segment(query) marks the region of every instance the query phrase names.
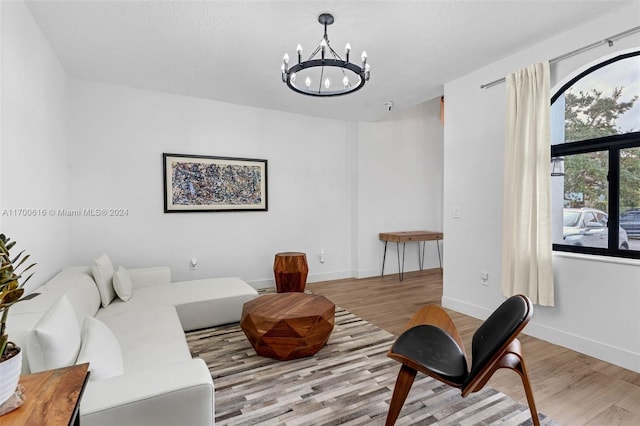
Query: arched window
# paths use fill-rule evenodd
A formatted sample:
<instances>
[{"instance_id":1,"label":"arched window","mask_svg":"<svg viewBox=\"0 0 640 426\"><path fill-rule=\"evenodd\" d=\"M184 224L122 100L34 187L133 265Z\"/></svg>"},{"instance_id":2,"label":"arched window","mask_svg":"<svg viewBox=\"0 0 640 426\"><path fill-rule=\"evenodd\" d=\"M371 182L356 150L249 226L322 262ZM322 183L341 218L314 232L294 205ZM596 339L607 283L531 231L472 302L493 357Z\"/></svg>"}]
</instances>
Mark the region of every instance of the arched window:
<instances>
[{"instance_id":1,"label":"arched window","mask_svg":"<svg viewBox=\"0 0 640 426\"><path fill-rule=\"evenodd\" d=\"M640 50L619 55L586 69L561 87L551 99L552 206L554 250L623 257L640 258Z\"/></svg>"}]
</instances>

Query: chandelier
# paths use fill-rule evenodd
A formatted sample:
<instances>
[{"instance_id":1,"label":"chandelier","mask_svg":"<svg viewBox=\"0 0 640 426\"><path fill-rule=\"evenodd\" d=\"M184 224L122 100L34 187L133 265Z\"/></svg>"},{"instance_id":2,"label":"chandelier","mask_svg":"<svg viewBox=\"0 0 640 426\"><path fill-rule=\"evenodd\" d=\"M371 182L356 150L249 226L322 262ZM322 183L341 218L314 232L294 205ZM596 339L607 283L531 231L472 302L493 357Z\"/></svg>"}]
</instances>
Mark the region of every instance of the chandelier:
<instances>
[{"instance_id":1,"label":"chandelier","mask_svg":"<svg viewBox=\"0 0 640 426\"><path fill-rule=\"evenodd\" d=\"M324 34L320 44L306 61L302 61L302 48L300 43L297 47L298 62L289 68L289 56L285 53L281 69L283 82L291 89L299 93L312 96L326 97L343 95L354 92L362 88L370 76L370 67L367 61L367 55L364 50L361 56L362 66L350 62L351 45L347 43L345 47L345 59L341 58L330 45L327 33L327 26L333 24L334 16L328 13L318 15L318 22L324 26Z\"/></svg>"}]
</instances>

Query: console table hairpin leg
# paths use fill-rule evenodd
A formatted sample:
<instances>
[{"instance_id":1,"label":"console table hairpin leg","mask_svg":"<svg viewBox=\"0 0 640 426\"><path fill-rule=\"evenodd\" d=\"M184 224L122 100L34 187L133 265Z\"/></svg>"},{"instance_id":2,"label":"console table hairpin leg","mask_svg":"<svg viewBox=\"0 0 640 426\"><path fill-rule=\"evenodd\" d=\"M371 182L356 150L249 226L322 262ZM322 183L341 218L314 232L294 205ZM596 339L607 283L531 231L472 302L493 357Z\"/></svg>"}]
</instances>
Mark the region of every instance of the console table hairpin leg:
<instances>
[{"instance_id":1,"label":"console table hairpin leg","mask_svg":"<svg viewBox=\"0 0 640 426\"><path fill-rule=\"evenodd\" d=\"M405 252L405 247L406 243L403 243L402 258L402 262L400 261L400 257L399 242L396 242L397 250L397 256L399 276L399 280L403 281L404 266ZM420 243L418 243L418 247L419 251L418 255L419 267L421 271L423 269L424 255L424 251L421 259L420 252ZM381 276L384 276L384 269L386 256L387 246L388 241L385 241L382 269ZM424 242L423 245L424 248Z\"/></svg>"},{"instance_id":2,"label":"console table hairpin leg","mask_svg":"<svg viewBox=\"0 0 640 426\"><path fill-rule=\"evenodd\" d=\"M403 281L404 272L405 250L406 242L418 242L418 256L419 268L422 272L424 266L425 246L427 240L435 240L437 246L439 262L441 271L442 271L442 262L439 244L439 240L442 239L442 233L426 231L416 231L412 232L381 233L379 238L385 242L381 275L384 276L384 270L386 259L386 254L388 241L396 241L397 256L399 276L399 280ZM403 242L402 261L400 259L399 243Z\"/></svg>"}]
</instances>

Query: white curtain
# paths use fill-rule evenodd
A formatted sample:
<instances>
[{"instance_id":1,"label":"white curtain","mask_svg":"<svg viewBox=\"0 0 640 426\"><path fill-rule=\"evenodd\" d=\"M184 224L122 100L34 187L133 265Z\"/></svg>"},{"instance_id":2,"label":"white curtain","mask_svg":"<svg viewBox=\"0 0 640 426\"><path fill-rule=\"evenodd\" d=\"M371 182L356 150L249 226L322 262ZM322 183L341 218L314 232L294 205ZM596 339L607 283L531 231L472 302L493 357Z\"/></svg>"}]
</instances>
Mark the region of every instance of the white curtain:
<instances>
[{"instance_id":1,"label":"white curtain","mask_svg":"<svg viewBox=\"0 0 640 426\"><path fill-rule=\"evenodd\" d=\"M507 297L516 294L525 294L536 304L554 306L554 289L552 263L550 176L550 88L549 63L545 62L531 66L506 76L507 103L504 172L502 271L502 293Z\"/></svg>"}]
</instances>

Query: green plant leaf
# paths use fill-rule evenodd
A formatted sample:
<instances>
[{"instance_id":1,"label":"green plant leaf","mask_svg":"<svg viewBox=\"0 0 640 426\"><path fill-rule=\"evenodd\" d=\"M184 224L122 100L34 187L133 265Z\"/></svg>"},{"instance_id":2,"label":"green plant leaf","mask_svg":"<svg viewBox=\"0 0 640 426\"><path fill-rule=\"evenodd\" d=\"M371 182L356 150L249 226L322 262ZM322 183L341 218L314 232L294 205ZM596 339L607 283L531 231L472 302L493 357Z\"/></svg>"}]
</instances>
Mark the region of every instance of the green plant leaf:
<instances>
[{"instance_id":1,"label":"green plant leaf","mask_svg":"<svg viewBox=\"0 0 640 426\"><path fill-rule=\"evenodd\" d=\"M21 298L24 293L24 288L17 288L6 293L2 295L2 297L0 300L0 310L5 309L10 306L16 302Z\"/></svg>"},{"instance_id":2,"label":"green plant leaf","mask_svg":"<svg viewBox=\"0 0 640 426\"><path fill-rule=\"evenodd\" d=\"M18 255L11 259L9 251L15 246L16 242L12 241L3 234L0 234L0 336L0 357L5 357L8 345L8 337L5 332L9 309L14 304L22 300L24 293L24 285L33 275L33 271L25 280L21 280L24 273L34 267L36 263L26 264L31 255L24 255L26 250L22 250ZM22 272L16 271L22 267ZM28 296L23 299L30 298Z\"/></svg>"},{"instance_id":3,"label":"green plant leaf","mask_svg":"<svg viewBox=\"0 0 640 426\"><path fill-rule=\"evenodd\" d=\"M18 260L25 251L24 249L23 251L21 251L12 261L11 259L11 263L15 265ZM16 267L17 269L17 266Z\"/></svg>"},{"instance_id":4,"label":"green plant leaf","mask_svg":"<svg viewBox=\"0 0 640 426\"><path fill-rule=\"evenodd\" d=\"M33 273L32 273L22 282L22 286L24 286L35 273L34 271ZM34 264L30 265L27 269L31 268L31 267L36 265L37 264Z\"/></svg>"}]
</instances>

